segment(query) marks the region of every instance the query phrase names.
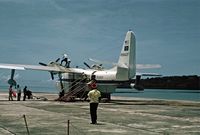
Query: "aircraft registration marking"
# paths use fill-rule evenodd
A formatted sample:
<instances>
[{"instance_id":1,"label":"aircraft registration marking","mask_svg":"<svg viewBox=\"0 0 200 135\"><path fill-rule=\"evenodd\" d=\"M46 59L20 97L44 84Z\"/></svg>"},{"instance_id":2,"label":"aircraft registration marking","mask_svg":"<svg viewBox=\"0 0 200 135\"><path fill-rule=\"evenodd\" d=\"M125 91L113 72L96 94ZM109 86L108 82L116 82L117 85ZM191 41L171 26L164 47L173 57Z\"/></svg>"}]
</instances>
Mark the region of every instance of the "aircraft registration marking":
<instances>
[{"instance_id":1,"label":"aircraft registration marking","mask_svg":"<svg viewBox=\"0 0 200 135\"><path fill-rule=\"evenodd\" d=\"M103 79L105 77L101 76L96 76L97 79Z\"/></svg>"},{"instance_id":2,"label":"aircraft registration marking","mask_svg":"<svg viewBox=\"0 0 200 135\"><path fill-rule=\"evenodd\" d=\"M128 56L128 53L121 53L121 56Z\"/></svg>"}]
</instances>

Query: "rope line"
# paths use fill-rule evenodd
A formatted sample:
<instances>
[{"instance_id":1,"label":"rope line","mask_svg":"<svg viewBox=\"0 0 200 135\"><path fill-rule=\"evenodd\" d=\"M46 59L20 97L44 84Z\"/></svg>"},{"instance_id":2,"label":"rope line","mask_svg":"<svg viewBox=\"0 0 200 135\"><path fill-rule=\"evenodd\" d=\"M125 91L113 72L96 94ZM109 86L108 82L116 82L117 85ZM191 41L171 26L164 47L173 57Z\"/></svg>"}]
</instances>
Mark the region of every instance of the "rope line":
<instances>
[{"instance_id":1,"label":"rope line","mask_svg":"<svg viewBox=\"0 0 200 135\"><path fill-rule=\"evenodd\" d=\"M6 128L2 126L0 126L0 128L4 129L5 130L14 135L17 135L15 133Z\"/></svg>"},{"instance_id":2,"label":"rope line","mask_svg":"<svg viewBox=\"0 0 200 135\"><path fill-rule=\"evenodd\" d=\"M75 129L82 135L86 135L87 134L82 131L81 130L83 129L78 128L74 125L71 123L69 124Z\"/></svg>"}]
</instances>

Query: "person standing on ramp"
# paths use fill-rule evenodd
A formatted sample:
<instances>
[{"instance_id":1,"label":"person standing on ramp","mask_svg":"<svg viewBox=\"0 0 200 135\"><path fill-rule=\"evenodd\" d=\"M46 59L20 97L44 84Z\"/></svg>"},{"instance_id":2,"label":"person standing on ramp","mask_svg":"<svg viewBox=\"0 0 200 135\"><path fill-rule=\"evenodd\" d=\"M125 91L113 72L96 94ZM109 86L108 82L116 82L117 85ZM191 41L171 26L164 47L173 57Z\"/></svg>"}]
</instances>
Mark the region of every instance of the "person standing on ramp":
<instances>
[{"instance_id":1,"label":"person standing on ramp","mask_svg":"<svg viewBox=\"0 0 200 135\"><path fill-rule=\"evenodd\" d=\"M91 89L91 90L88 94L89 100L90 98L90 111L91 119L92 123L90 124L97 124L97 110L99 102L99 98L101 97L101 93L100 92L97 88L96 82L93 82L90 84L89 85Z\"/></svg>"},{"instance_id":2,"label":"person standing on ramp","mask_svg":"<svg viewBox=\"0 0 200 135\"><path fill-rule=\"evenodd\" d=\"M21 99L21 88L18 84L17 86L17 101L20 101Z\"/></svg>"}]
</instances>

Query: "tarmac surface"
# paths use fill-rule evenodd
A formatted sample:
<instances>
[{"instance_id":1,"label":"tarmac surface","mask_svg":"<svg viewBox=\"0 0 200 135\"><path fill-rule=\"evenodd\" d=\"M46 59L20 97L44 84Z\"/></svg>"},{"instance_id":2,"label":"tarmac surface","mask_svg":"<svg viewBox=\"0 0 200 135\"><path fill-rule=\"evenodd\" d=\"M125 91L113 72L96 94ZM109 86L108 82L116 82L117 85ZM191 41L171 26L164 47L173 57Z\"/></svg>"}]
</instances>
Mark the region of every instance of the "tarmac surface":
<instances>
[{"instance_id":1,"label":"tarmac surface","mask_svg":"<svg viewBox=\"0 0 200 135\"><path fill-rule=\"evenodd\" d=\"M0 93L0 135L27 135L28 133L31 135L98 135L167 135L200 135L200 102L180 101L147 99L118 97L112 97L112 101L108 103L100 103L98 109L98 123L95 125L90 124L89 103L80 101L66 103L53 101L58 96L54 94L39 93L35 95L40 98L32 100L22 101L7 101L8 97L8 93ZM47 101L40 101L47 98Z\"/></svg>"}]
</instances>

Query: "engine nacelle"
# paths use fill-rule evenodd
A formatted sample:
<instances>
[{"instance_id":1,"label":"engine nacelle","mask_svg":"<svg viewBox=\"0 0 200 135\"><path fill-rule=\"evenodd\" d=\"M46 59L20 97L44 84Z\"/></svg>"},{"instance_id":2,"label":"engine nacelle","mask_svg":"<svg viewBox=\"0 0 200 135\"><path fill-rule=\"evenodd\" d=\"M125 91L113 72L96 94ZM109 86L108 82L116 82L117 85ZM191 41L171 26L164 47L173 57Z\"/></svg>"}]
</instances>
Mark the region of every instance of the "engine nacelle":
<instances>
[{"instance_id":1,"label":"engine nacelle","mask_svg":"<svg viewBox=\"0 0 200 135\"><path fill-rule=\"evenodd\" d=\"M8 84L12 86L16 86L17 83L16 82L14 79L9 79L8 82Z\"/></svg>"},{"instance_id":2,"label":"engine nacelle","mask_svg":"<svg viewBox=\"0 0 200 135\"><path fill-rule=\"evenodd\" d=\"M131 83L130 86L132 89L135 89L139 91L143 91L144 89L144 87L140 85L137 85L133 83Z\"/></svg>"}]
</instances>

